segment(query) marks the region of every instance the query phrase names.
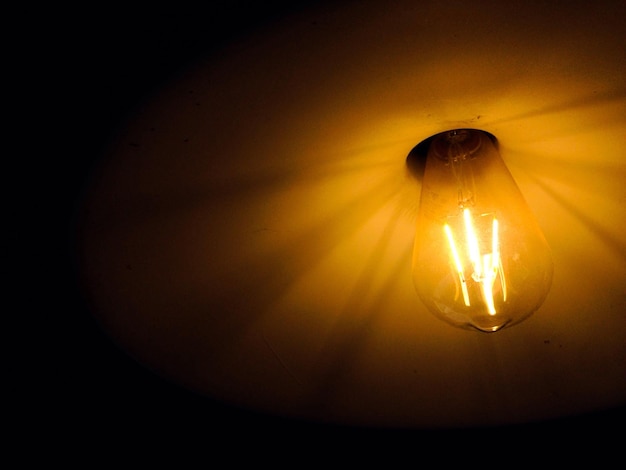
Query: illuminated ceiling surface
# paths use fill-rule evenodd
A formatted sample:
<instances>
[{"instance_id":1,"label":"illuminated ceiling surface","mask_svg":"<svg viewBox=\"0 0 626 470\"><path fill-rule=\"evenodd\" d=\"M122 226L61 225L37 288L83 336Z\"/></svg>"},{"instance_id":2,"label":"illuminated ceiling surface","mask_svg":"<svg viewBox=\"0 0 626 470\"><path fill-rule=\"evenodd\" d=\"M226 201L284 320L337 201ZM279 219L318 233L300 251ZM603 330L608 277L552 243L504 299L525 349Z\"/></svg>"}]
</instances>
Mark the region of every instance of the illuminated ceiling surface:
<instances>
[{"instance_id":1,"label":"illuminated ceiling surface","mask_svg":"<svg viewBox=\"0 0 626 470\"><path fill-rule=\"evenodd\" d=\"M464 2L398 2L345 3L298 13L231 44L215 56L201 60L153 96L128 121L95 174L86 200L82 250L84 277L97 321L130 355L167 378L222 402L277 415L344 424L401 427L445 427L514 424L572 415L624 404L626 397L626 240L624 233L626 113L626 3L602 1L560 8L556 2L492 2L480 7ZM525 322L492 335L457 329L437 319L422 306L411 280L411 256L421 184L407 172L406 157L416 144L437 132L460 127L480 128L497 136L501 154L532 209L552 249L555 269L552 288L543 306Z\"/></svg>"}]
</instances>

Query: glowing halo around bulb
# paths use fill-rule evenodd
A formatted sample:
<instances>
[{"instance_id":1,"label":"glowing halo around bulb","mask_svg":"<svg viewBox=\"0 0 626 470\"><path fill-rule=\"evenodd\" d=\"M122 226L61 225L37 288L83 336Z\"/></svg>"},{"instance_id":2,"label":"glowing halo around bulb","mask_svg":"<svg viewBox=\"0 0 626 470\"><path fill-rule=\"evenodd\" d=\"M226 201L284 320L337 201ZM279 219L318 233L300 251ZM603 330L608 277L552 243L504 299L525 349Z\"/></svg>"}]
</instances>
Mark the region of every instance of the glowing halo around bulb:
<instances>
[{"instance_id":1,"label":"glowing halo around bulb","mask_svg":"<svg viewBox=\"0 0 626 470\"><path fill-rule=\"evenodd\" d=\"M457 129L438 134L432 138L427 155L422 184L413 257L413 277L416 289L423 302L436 316L457 327L493 332L518 323L527 318L541 306L551 286L553 267L550 249L533 215L488 134L473 129Z\"/></svg>"}]
</instances>

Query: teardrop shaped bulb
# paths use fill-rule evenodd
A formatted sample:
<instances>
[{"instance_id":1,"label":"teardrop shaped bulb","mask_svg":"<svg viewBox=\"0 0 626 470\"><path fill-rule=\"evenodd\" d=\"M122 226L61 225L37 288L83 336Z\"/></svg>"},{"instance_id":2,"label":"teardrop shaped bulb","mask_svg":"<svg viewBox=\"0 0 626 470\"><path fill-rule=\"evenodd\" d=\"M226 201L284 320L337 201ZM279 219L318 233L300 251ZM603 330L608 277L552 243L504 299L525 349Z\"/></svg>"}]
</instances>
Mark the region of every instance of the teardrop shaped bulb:
<instances>
[{"instance_id":1,"label":"teardrop shaped bulb","mask_svg":"<svg viewBox=\"0 0 626 470\"><path fill-rule=\"evenodd\" d=\"M438 134L432 138L427 157L422 184L413 257L413 277L416 289L422 301L438 317L454 326L488 332L493 332L518 323L527 318L541 306L551 286L553 267L550 249L533 215L490 137L484 132L471 129L459 129Z\"/></svg>"}]
</instances>

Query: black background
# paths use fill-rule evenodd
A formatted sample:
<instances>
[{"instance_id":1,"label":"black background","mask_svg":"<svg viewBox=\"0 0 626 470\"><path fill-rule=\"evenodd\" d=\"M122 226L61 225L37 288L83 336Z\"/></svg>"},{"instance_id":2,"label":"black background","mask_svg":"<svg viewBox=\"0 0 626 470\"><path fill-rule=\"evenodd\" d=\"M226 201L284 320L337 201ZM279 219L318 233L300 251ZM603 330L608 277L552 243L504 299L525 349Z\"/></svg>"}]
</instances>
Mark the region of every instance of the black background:
<instances>
[{"instance_id":1,"label":"black background","mask_svg":"<svg viewBox=\"0 0 626 470\"><path fill-rule=\"evenodd\" d=\"M234 408L171 384L129 358L98 327L91 316L75 271L75 223L81 195L89 180L89 174L122 120L157 88L199 57L207 57L225 44L308 6L306 2L284 6L277 2L214 2L197 11L128 16L125 11L65 12L22 18L21 39L28 44L18 55L18 64L9 74L20 83L8 92L21 103L13 118L25 135L17 132L9 138L19 146L15 153L23 179L12 195L27 206L18 211L16 227L28 227L27 233L12 231L27 247L17 253L21 264L15 278L26 291L14 290L21 297L14 313L27 321L19 352L29 358L28 366L17 367L20 400L12 409L18 413L19 436L34 449L41 443L54 443L54 451L89 449L93 455L117 453L120 448L136 448L142 443L152 456L164 449L195 447L212 455L249 456L251 447L261 443L264 455L277 456L294 449L307 449L300 457L324 454L328 450L354 449L354 457L386 445L403 446L409 454L421 454L438 449L458 449L468 444L470 455L501 451L526 453L538 449L554 449L558 441L570 452L580 443L585 447L599 440L612 446L624 426L624 407L550 421L497 428L442 430L384 430L305 423Z\"/></svg>"}]
</instances>

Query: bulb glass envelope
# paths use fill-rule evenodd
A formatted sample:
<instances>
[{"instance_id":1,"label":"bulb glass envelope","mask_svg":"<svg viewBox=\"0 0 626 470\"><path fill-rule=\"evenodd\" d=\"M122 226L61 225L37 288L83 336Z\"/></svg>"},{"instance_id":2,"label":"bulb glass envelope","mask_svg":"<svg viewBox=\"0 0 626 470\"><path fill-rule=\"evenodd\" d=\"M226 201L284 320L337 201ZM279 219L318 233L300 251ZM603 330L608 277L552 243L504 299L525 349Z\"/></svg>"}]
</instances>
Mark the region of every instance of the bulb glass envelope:
<instances>
[{"instance_id":1,"label":"bulb glass envelope","mask_svg":"<svg viewBox=\"0 0 626 470\"><path fill-rule=\"evenodd\" d=\"M494 332L524 320L539 308L545 299L551 285L553 266L549 247L531 211L488 134L474 129L456 129L434 136L429 148L422 185L413 259L413 277L418 294L431 312L455 326L487 332Z\"/></svg>"}]
</instances>

